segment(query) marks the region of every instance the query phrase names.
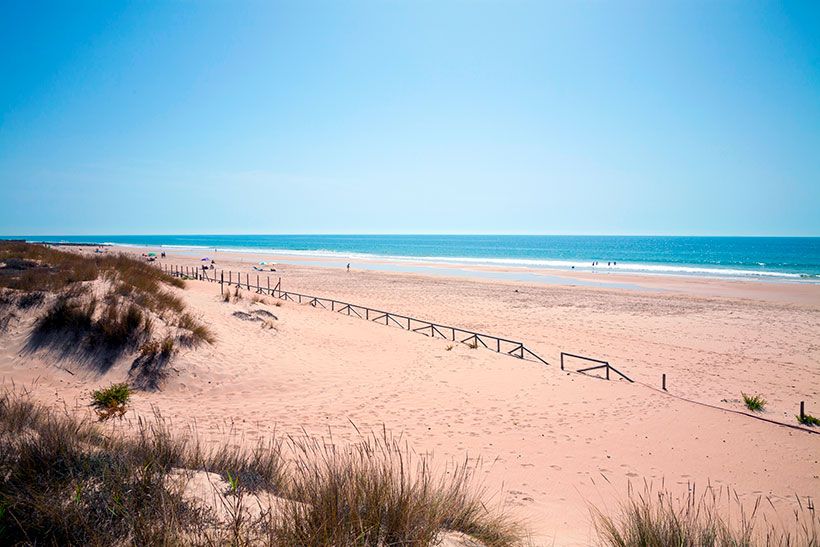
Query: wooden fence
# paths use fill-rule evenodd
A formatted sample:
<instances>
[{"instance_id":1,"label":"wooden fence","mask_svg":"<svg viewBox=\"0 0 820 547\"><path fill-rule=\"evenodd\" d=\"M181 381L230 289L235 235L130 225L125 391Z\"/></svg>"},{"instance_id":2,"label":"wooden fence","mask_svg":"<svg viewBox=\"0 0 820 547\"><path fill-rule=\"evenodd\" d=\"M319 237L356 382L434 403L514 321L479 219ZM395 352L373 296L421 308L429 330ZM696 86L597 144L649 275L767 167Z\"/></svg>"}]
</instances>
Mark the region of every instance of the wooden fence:
<instances>
[{"instance_id":1,"label":"wooden fence","mask_svg":"<svg viewBox=\"0 0 820 547\"><path fill-rule=\"evenodd\" d=\"M601 360L578 355L564 352L561 352L560 357L560 367L562 371L565 370L565 357L575 358L581 360L596 363L598 363L598 365L575 370L575 372L584 373L595 370L604 369L605 373L606 379L610 381L610 371L612 371L631 383L635 382L634 381L621 372L610 365L608 361Z\"/></svg>"},{"instance_id":2,"label":"wooden fence","mask_svg":"<svg viewBox=\"0 0 820 547\"><path fill-rule=\"evenodd\" d=\"M260 274L255 274L255 280L247 273L236 272L228 271L226 279L225 270L214 270L183 266L163 264L159 265L163 271L173 276L219 283L221 293L226 285L230 287L235 286L283 300L322 308L339 313L425 335L429 337L438 338L466 344L473 348L481 347L521 359L539 362L545 365L550 364L528 348L521 342L416 318L334 299L281 290L281 277L272 285L270 275L265 275L264 285Z\"/></svg>"}]
</instances>

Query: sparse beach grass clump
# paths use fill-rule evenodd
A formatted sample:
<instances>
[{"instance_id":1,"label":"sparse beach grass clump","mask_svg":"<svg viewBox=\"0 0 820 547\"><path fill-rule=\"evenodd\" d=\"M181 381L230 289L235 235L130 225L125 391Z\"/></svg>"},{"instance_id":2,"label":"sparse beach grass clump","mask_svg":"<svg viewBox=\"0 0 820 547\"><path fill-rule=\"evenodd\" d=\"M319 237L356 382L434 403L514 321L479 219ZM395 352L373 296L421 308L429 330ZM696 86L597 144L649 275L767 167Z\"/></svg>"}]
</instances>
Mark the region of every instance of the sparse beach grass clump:
<instances>
[{"instance_id":1,"label":"sparse beach grass clump","mask_svg":"<svg viewBox=\"0 0 820 547\"><path fill-rule=\"evenodd\" d=\"M616 515L607 514L593 506L591 511L598 537L602 544L613 547L665 547L673 545L679 547L750 547L758 545L773 547L812 546L820 545L820 519L811 502L805 503L797 497L797 507L789 517L778 521L759 516L762 497L744 505L736 493L722 487L717 490L708 486L698 498L692 489L680 499L667 490L655 491L648 485L640 492L630 491L628 499L622 503Z\"/></svg>"},{"instance_id":2,"label":"sparse beach grass clump","mask_svg":"<svg viewBox=\"0 0 820 547\"><path fill-rule=\"evenodd\" d=\"M799 423L803 425L815 427L813 426L820 426L820 419L812 415L808 414L801 415L803 416L797 415L796 417Z\"/></svg>"},{"instance_id":3,"label":"sparse beach grass clump","mask_svg":"<svg viewBox=\"0 0 820 547\"><path fill-rule=\"evenodd\" d=\"M205 450L195 438L174 435L158 414L153 421L140 419L138 423L106 426L48 409L17 393L0 393L0 530L6 544L143 545L419 545L434 544L439 535L453 530L467 534L487 545L511 545L522 539L521 528L503 515L488 510L465 465L435 474L423 459L413 465L409 450L384 433L345 447L314 438L278 440L246 450L228 442ZM205 491L187 489L187 485L205 474ZM121 400L122 390L106 390L105 400Z\"/></svg>"},{"instance_id":4,"label":"sparse beach grass clump","mask_svg":"<svg viewBox=\"0 0 820 547\"><path fill-rule=\"evenodd\" d=\"M190 333L185 341L196 345L204 342L211 344L215 342L215 337L212 332L208 327L201 323L188 313L184 313L179 318L177 325L180 329L186 330Z\"/></svg>"},{"instance_id":5,"label":"sparse beach grass clump","mask_svg":"<svg viewBox=\"0 0 820 547\"><path fill-rule=\"evenodd\" d=\"M743 400L746 408L754 412L762 412L764 409L767 402L762 396L756 394L754 395L749 395L745 393L742 393Z\"/></svg>"}]
</instances>

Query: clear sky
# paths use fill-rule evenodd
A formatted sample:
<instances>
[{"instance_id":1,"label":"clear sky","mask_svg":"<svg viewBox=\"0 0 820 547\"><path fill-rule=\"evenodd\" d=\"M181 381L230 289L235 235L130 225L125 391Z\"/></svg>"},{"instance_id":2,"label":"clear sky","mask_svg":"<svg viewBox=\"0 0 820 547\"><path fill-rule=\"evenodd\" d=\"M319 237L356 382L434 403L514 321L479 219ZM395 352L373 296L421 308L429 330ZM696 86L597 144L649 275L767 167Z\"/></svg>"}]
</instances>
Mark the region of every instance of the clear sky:
<instances>
[{"instance_id":1,"label":"clear sky","mask_svg":"<svg viewBox=\"0 0 820 547\"><path fill-rule=\"evenodd\" d=\"M0 234L245 233L448 233L820 235L820 2L675 1L619 2L476 1L286 2L15 2L6 0L0 14Z\"/></svg>"}]
</instances>

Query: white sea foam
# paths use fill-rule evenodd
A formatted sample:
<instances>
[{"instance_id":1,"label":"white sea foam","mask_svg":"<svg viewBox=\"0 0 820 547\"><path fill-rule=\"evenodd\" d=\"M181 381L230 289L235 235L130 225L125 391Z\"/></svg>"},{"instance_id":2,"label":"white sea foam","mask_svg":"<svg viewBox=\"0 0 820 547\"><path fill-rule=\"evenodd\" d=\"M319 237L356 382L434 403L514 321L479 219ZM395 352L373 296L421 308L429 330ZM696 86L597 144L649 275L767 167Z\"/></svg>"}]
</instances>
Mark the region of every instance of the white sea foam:
<instances>
[{"instance_id":1,"label":"white sea foam","mask_svg":"<svg viewBox=\"0 0 820 547\"><path fill-rule=\"evenodd\" d=\"M562 260L515 258L487 258L448 256L425 256L379 255L371 253L342 252L327 249L307 250L197 245L163 244L158 247L179 250L212 250L237 253L285 255L309 258L349 261L354 260L404 262L420 263L432 265L439 264L452 264L464 266L517 268L609 272L652 275L675 275L726 278L747 278L793 280L800 280L816 282L820 281L820 276L775 271L763 269L767 264L761 262L757 263L761 269L747 269L671 264L659 264L624 262L608 266L599 263L597 267L592 267L592 260ZM126 247L145 247L154 245L111 242L105 242L102 244Z\"/></svg>"},{"instance_id":2,"label":"white sea foam","mask_svg":"<svg viewBox=\"0 0 820 547\"><path fill-rule=\"evenodd\" d=\"M423 263L428 264L453 264L471 266L502 267L586 271L665 275L677 275L731 278L759 278L791 280L808 279L819 279L815 276L807 276L799 274L760 269L745 269L669 264L628 263L624 262L608 266L599 263L596 267L591 267L592 261L513 258L487 258L448 256L424 256L380 255L369 253L341 252L326 249L310 250L302 250L267 248L229 247L190 245L160 245L164 248L179 249L217 249L217 251L253 254L269 254L341 260L362 260Z\"/></svg>"}]
</instances>

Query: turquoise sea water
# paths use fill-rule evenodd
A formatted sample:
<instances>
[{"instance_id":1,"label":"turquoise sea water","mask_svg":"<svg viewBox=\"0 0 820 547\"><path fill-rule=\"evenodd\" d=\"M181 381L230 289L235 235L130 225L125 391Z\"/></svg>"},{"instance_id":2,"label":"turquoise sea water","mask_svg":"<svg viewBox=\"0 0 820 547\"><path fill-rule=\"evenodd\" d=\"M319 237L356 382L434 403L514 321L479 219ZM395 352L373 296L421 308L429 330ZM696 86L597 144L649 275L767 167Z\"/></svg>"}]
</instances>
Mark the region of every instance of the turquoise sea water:
<instances>
[{"instance_id":1,"label":"turquoise sea water","mask_svg":"<svg viewBox=\"0 0 820 547\"><path fill-rule=\"evenodd\" d=\"M596 270L608 270L629 273L647 273L703 276L754 277L768 279L820 281L820 238L615 236L526 236L504 235L140 235L98 236L23 236L26 240L37 241L153 246L176 248L223 250L280 253L348 260L367 258L392 258L399 261L446 262L477 265L558 269L593 270L592 262L597 261Z\"/></svg>"}]
</instances>

